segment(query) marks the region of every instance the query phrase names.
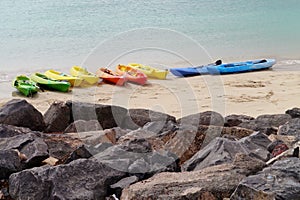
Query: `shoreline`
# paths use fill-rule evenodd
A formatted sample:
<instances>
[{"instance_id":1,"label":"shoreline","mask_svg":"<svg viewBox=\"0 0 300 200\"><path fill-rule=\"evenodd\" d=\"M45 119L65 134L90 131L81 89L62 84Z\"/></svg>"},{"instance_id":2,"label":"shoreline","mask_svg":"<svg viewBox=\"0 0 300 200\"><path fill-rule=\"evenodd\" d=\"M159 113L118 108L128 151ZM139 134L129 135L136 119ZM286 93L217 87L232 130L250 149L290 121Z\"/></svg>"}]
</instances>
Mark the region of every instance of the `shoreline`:
<instances>
[{"instance_id":1,"label":"shoreline","mask_svg":"<svg viewBox=\"0 0 300 200\"><path fill-rule=\"evenodd\" d=\"M300 71L290 71L268 70L264 71L237 74L217 76L206 75L187 78L177 78L172 75L168 75L168 80L149 80L149 84L145 86L138 86L130 83L123 87L106 84L84 88L73 88L72 92L64 93L46 91L40 93L33 98L26 98L18 95L15 89L11 85L11 81L7 82L0 82L0 88L1 92L0 99L0 106L14 98L24 98L35 106L40 111L44 113L54 101L64 101L71 100L101 104L105 104L118 105L127 108L144 108L162 112L172 115L178 118L192 114L207 111L214 111L218 112L224 116L232 114L243 114L255 117L262 114L278 114L294 107L300 107L298 100L300 88L299 79Z\"/></svg>"}]
</instances>

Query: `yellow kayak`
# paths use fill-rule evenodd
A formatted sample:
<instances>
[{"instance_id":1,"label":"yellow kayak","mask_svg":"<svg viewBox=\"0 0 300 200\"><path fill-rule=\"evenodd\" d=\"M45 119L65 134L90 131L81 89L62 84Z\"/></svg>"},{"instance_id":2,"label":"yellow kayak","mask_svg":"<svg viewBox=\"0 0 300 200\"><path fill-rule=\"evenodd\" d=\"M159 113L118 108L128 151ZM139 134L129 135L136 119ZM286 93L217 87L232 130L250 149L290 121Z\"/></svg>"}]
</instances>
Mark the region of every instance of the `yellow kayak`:
<instances>
[{"instance_id":1,"label":"yellow kayak","mask_svg":"<svg viewBox=\"0 0 300 200\"><path fill-rule=\"evenodd\" d=\"M143 64L133 63L129 63L128 65L136 69L141 71L145 74L150 78L162 79L166 79L167 73L168 75L168 70L162 70L148 66L142 65Z\"/></svg>"},{"instance_id":2,"label":"yellow kayak","mask_svg":"<svg viewBox=\"0 0 300 200\"><path fill-rule=\"evenodd\" d=\"M70 82L72 86L78 86L82 83L82 79L78 77L71 76L60 72L58 71L53 70L49 70L44 73L48 78L49 78L62 81L66 81Z\"/></svg>"},{"instance_id":3,"label":"yellow kayak","mask_svg":"<svg viewBox=\"0 0 300 200\"><path fill-rule=\"evenodd\" d=\"M94 74L87 71L86 69L79 66L73 66L70 71L71 75L77 77L81 78L82 79L86 82L92 85L97 83L99 79L99 77L98 77Z\"/></svg>"}]
</instances>

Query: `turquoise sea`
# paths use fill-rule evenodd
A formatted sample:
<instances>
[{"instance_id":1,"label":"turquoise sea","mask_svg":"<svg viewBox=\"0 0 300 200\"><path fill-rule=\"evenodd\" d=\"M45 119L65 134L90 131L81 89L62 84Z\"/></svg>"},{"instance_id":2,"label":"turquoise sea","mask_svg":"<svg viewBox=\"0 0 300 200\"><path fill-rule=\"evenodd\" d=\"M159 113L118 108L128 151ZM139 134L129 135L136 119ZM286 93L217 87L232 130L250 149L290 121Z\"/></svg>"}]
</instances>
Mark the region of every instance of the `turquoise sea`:
<instances>
[{"instance_id":1,"label":"turquoise sea","mask_svg":"<svg viewBox=\"0 0 300 200\"><path fill-rule=\"evenodd\" d=\"M158 63L165 58L167 62L163 64L174 66L192 64L203 64L213 60L222 59L227 62L241 60L259 58L276 58L283 65L292 66L300 64L300 0L251 0L150 0L146 1L136 0L41 0L0 0L0 6L1 10L0 15L0 79L5 79L7 74L17 71L27 72L35 70L44 70L49 68L66 69L73 65L85 64L89 65L89 55L93 57L93 67L100 65L108 65L119 61L120 55L127 55L142 49L143 53L137 54L129 60L133 62L154 59L145 52L155 51L155 60L152 61ZM167 59L169 54L174 54L176 58ZM134 46L133 43L140 43Z\"/></svg>"}]
</instances>

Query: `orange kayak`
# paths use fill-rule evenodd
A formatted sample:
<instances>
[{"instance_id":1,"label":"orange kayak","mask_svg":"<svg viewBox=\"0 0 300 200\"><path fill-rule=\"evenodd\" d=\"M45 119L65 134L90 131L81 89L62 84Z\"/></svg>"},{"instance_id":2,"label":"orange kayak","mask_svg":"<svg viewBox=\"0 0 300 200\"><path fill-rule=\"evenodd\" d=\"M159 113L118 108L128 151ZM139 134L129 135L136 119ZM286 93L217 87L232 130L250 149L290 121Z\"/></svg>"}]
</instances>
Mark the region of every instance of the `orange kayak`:
<instances>
[{"instance_id":1,"label":"orange kayak","mask_svg":"<svg viewBox=\"0 0 300 200\"><path fill-rule=\"evenodd\" d=\"M106 83L107 82L117 85L121 85L120 86L124 85L127 80L125 76L120 75L114 72L113 71L106 68L102 68L98 69L97 73L96 73L98 77L103 79Z\"/></svg>"},{"instance_id":2,"label":"orange kayak","mask_svg":"<svg viewBox=\"0 0 300 200\"><path fill-rule=\"evenodd\" d=\"M120 65L118 65L116 69L116 72L121 75L125 76L128 81L142 85L144 85L147 81L147 76L142 72L130 66Z\"/></svg>"}]
</instances>

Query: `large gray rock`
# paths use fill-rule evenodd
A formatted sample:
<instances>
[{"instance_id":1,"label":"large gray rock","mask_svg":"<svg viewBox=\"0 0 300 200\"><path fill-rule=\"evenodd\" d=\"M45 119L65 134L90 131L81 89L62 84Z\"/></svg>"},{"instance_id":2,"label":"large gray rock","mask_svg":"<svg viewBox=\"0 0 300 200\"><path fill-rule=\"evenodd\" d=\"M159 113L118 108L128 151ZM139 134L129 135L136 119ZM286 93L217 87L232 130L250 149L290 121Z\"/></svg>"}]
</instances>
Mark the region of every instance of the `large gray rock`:
<instances>
[{"instance_id":1,"label":"large gray rock","mask_svg":"<svg viewBox=\"0 0 300 200\"><path fill-rule=\"evenodd\" d=\"M285 113L288 114L293 118L300 118L300 108L296 108L296 107L292 109L286 111Z\"/></svg>"},{"instance_id":2,"label":"large gray rock","mask_svg":"<svg viewBox=\"0 0 300 200\"><path fill-rule=\"evenodd\" d=\"M71 114L70 107L68 106L63 102L54 102L46 112L44 115L44 120L46 124L46 127L45 132L49 132L47 133L54 132L63 132L70 123L71 121Z\"/></svg>"},{"instance_id":3,"label":"large gray rock","mask_svg":"<svg viewBox=\"0 0 300 200\"><path fill-rule=\"evenodd\" d=\"M8 179L9 176L13 173L17 172L21 170L21 161L19 157L17 152L13 150L0 150L0 180L3 179Z\"/></svg>"},{"instance_id":4,"label":"large gray rock","mask_svg":"<svg viewBox=\"0 0 300 200\"><path fill-rule=\"evenodd\" d=\"M135 130L136 129L141 128L145 125L150 122L158 122L156 121L163 122L164 125L170 121L174 122L176 121L175 117L167 114L150 110L144 109L130 109L128 110L128 114L126 117L123 121L121 126L122 128ZM162 126L162 130L163 128L165 126Z\"/></svg>"},{"instance_id":5,"label":"large gray rock","mask_svg":"<svg viewBox=\"0 0 300 200\"><path fill-rule=\"evenodd\" d=\"M17 150L21 153L25 155L26 159L23 163L25 164L24 168L28 168L41 165L42 161L49 157L48 151L48 147L46 143L40 137L33 133L27 133L29 134L18 135L13 137L5 138L0 138L0 150Z\"/></svg>"},{"instance_id":6,"label":"large gray rock","mask_svg":"<svg viewBox=\"0 0 300 200\"><path fill-rule=\"evenodd\" d=\"M248 122L243 122L238 125L240 127L249 129L257 131L261 131L263 133L269 135L278 133L277 132L278 127L284 124L292 119L290 115L286 114L275 114L273 115L262 115L258 116L255 120L252 120Z\"/></svg>"},{"instance_id":7,"label":"large gray rock","mask_svg":"<svg viewBox=\"0 0 300 200\"><path fill-rule=\"evenodd\" d=\"M177 120L177 123L183 125L192 125L197 127L201 125L207 125L223 126L224 124L224 119L222 115L216 112L212 111L208 111L200 113L189 115L184 117Z\"/></svg>"},{"instance_id":8,"label":"large gray rock","mask_svg":"<svg viewBox=\"0 0 300 200\"><path fill-rule=\"evenodd\" d=\"M25 100L15 99L13 99L5 104L1 109L0 107L0 124L5 124L12 125L20 127L26 127L36 131L42 131L45 129L45 125L43 117L41 113Z\"/></svg>"},{"instance_id":9,"label":"large gray rock","mask_svg":"<svg viewBox=\"0 0 300 200\"><path fill-rule=\"evenodd\" d=\"M102 128L103 129L107 129L115 127L120 126L127 115L127 109L124 108L119 106L96 104L77 102L68 101L66 104L70 107L71 111L71 117L72 117L71 121L82 120L88 121L93 120L98 120Z\"/></svg>"},{"instance_id":10,"label":"large gray rock","mask_svg":"<svg viewBox=\"0 0 300 200\"><path fill-rule=\"evenodd\" d=\"M171 200L203 200L228 198L235 189L241 180L250 174L253 174L262 169L265 165L263 162L245 155L238 154L232 164L226 164L215 166L198 171L177 173L168 173L166 172L158 174L145 181L136 183L123 190L121 200L131 199L132 200L144 200L153 199L162 200L166 199Z\"/></svg>"},{"instance_id":11,"label":"large gray rock","mask_svg":"<svg viewBox=\"0 0 300 200\"><path fill-rule=\"evenodd\" d=\"M234 141L224 138L216 138L205 147L199 151L190 159L184 163L181 167L183 171L194 171L203 169L210 166L219 165L224 163L228 163L232 162L236 154L240 153L254 157L261 160L265 162L270 158L270 154L267 149L267 145L271 143L267 136L258 132L247 137L243 138L238 141Z\"/></svg>"},{"instance_id":12,"label":"large gray rock","mask_svg":"<svg viewBox=\"0 0 300 200\"><path fill-rule=\"evenodd\" d=\"M235 191L232 195L230 199L232 200L249 199L273 199L288 199L292 200L300 199L300 158L286 158L276 162L268 168L263 169L263 171L259 172L255 175L250 176L243 179Z\"/></svg>"},{"instance_id":13,"label":"large gray rock","mask_svg":"<svg viewBox=\"0 0 300 200\"><path fill-rule=\"evenodd\" d=\"M244 115L239 115L233 114L225 117L225 121L224 126L233 127L233 126L237 126L241 123L246 122L246 123L250 121L256 119L250 116Z\"/></svg>"},{"instance_id":14,"label":"large gray rock","mask_svg":"<svg viewBox=\"0 0 300 200\"><path fill-rule=\"evenodd\" d=\"M80 159L65 165L61 165L53 167L45 166L22 171L22 172L12 174L9 179L9 192L12 198L19 200L28 199L37 200L60 199L66 199L73 200L77 199L94 200L103 200L108 194L108 187L121 179L125 176L125 173L110 168L93 159Z\"/></svg>"},{"instance_id":15,"label":"large gray rock","mask_svg":"<svg viewBox=\"0 0 300 200\"><path fill-rule=\"evenodd\" d=\"M88 121L82 120L77 120L70 124L64 131L64 133L71 133L84 132L95 131L102 130L102 128L99 123L98 120L92 120Z\"/></svg>"},{"instance_id":16,"label":"large gray rock","mask_svg":"<svg viewBox=\"0 0 300 200\"><path fill-rule=\"evenodd\" d=\"M278 134L279 135L287 135L294 136L299 139L300 139L300 118L295 118L291 120L285 124L279 127Z\"/></svg>"},{"instance_id":17,"label":"large gray rock","mask_svg":"<svg viewBox=\"0 0 300 200\"><path fill-rule=\"evenodd\" d=\"M28 128L21 127L11 126L13 125L0 124L0 138L4 138L11 137L24 134L31 132L33 131Z\"/></svg>"}]
</instances>

